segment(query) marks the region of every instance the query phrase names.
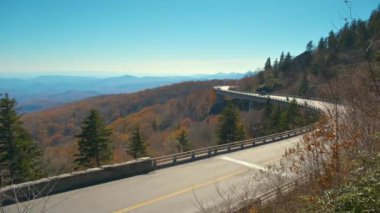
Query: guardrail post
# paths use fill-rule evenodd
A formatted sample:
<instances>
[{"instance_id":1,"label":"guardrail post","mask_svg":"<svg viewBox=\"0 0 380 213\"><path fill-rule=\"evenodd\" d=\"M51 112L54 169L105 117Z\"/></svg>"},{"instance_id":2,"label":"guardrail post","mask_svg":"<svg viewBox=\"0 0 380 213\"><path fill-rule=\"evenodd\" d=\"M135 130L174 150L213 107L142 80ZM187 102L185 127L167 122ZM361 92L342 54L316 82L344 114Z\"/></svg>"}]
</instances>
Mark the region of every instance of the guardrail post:
<instances>
[{"instance_id":1,"label":"guardrail post","mask_svg":"<svg viewBox=\"0 0 380 213\"><path fill-rule=\"evenodd\" d=\"M227 148L228 150L229 153L231 149L231 146L229 144Z\"/></svg>"},{"instance_id":2,"label":"guardrail post","mask_svg":"<svg viewBox=\"0 0 380 213\"><path fill-rule=\"evenodd\" d=\"M173 163L176 163L177 161L177 156L173 156Z\"/></svg>"},{"instance_id":3,"label":"guardrail post","mask_svg":"<svg viewBox=\"0 0 380 213\"><path fill-rule=\"evenodd\" d=\"M255 138L252 142L252 146L255 146L255 142L256 144L255 140Z\"/></svg>"},{"instance_id":4,"label":"guardrail post","mask_svg":"<svg viewBox=\"0 0 380 213\"><path fill-rule=\"evenodd\" d=\"M240 147L242 149L244 149L244 144L242 143Z\"/></svg>"},{"instance_id":5,"label":"guardrail post","mask_svg":"<svg viewBox=\"0 0 380 213\"><path fill-rule=\"evenodd\" d=\"M192 152L192 154L191 159L194 160L195 158L195 152Z\"/></svg>"},{"instance_id":6,"label":"guardrail post","mask_svg":"<svg viewBox=\"0 0 380 213\"><path fill-rule=\"evenodd\" d=\"M152 163L152 167L155 168L157 165L156 159L153 159Z\"/></svg>"},{"instance_id":7,"label":"guardrail post","mask_svg":"<svg viewBox=\"0 0 380 213\"><path fill-rule=\"evenodd\" d=\"M314 179L313 173L310 173L309 176L309 181L313 181Z\"/></svg>"},{"instance_id":8,"label":"guardrail post","mask_svg":"<svg viewBox=\"0 0 380 213\"><path fill-rule=\"evenodd\" d=\"M214 155L218 154L217 153L217 148L214 148Z\"/></svg>"},{"instance_id":9,"label":"guardrail post","mask_svg":"<svg viewBox=\"0 0 380 213\"><path fill-rule=\"evenodd\" d=\"M208 156L211 156L212 152L210 147L208 150Z\"/></svg>"},{"instance_id":10,"label":"guardrail post","mask_svg":"<svg viewBox=\"0 0 380 213\"><path fill-rule=\"evenodd\" d=\"M276 192L276 196L277 198L281 197L282 192L281 194L281 188L277 188Z\"/></svg>"},{"instance_id":11,"label":"guardrail post","mask_svg":"<svg viewBox=\"0 0 380 213\"><path fill-rule=\"evenodd\" d=\"M255 205L257 212L261 213L262 211L262 202L260 198L257 198L255 201Z\"/></svg>"}]
</instances>

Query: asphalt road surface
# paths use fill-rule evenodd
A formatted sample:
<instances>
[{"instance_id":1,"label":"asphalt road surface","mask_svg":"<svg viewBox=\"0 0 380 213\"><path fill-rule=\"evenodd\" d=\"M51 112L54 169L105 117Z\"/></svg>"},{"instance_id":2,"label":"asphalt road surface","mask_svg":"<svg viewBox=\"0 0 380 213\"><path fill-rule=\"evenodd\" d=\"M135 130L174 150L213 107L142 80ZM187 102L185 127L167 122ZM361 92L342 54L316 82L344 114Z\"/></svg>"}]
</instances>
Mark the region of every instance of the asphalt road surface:
<instances>
[{"instance_id":1,"label":"asphalt road surface","mask_svg":"<svg viewBox=\"0 0 380 213\"><path fill-rule=\"evenodd\" d=\"M223 188L228 191L231 186L241 186L246 184L247 180L256 174L267 165L278 161L281 157L285 149L292 146L299 140L301 136L288 139L244 150L172 167L162 169L146 174L84 188L50 196L45 198L6 207L4 212L18 212L30 207L29 212L78 212L82 213L109 212L142 212L196 212L200 209L197 203L197 199L206 205L216 204L218 201L218 188Z\"/></svg>"}]
</instances>

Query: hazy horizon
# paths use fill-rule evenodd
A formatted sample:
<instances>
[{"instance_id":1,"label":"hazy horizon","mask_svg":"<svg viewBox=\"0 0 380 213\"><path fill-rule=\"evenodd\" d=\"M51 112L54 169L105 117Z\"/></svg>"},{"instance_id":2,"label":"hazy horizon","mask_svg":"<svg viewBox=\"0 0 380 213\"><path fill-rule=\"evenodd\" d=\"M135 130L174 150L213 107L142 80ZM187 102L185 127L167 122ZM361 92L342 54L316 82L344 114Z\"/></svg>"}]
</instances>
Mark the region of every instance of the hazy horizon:
<instances>
[{"instance_id":1,"label":"hazy horizon","mask_svg":"<svg viewBox=\"0 0 380 213\"><path fill-rule=\"evenodd\" d=\"M206 76L221 75L243 75L247 73L248 71L246 72L224 72L206 73L202 73L188 74L184 73L172 74L166 74L154 73L151 75L138 75L127 73L113 73L115 74L99 73L94 74L88 73L78 73L80 72L69 74L65 74L61 72L59 73L53 72L45 74L39 74L38 72L34 73L24 74L17 74L5 73L1 75L0 79L8 79L12 78L19 79L31 79L41 77L79 77L94 78L98 79L118 77L127 76L131 76L140 78L149 77L190 77L202 75Z\"/></svg>"}]
</instances>

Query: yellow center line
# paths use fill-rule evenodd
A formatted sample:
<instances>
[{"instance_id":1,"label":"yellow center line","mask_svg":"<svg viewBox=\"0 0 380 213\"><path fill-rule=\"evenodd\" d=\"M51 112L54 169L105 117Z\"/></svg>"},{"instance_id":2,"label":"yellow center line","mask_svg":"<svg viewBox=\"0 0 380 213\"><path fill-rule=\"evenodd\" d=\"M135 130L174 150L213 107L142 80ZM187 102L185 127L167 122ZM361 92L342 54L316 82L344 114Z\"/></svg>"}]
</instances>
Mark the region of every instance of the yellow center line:
<instances>
[{"instance_id":1,"label":"yellow center line","mask_svg":"<svg viewBox=\"0 0 380 213\"><path fill-rule=\"evenodd\" d=\"M228 179L241 174L247 171L249 171L249 169L245 169L223 176L217 178L209 181L191 186L168 194L164 195L148 200L142 202L126 208L112 212L115 213L124 213L144 206L156 203L160 201L168 199L191 191L202 188L215 183Z\"/></svg>"}]
</instances>

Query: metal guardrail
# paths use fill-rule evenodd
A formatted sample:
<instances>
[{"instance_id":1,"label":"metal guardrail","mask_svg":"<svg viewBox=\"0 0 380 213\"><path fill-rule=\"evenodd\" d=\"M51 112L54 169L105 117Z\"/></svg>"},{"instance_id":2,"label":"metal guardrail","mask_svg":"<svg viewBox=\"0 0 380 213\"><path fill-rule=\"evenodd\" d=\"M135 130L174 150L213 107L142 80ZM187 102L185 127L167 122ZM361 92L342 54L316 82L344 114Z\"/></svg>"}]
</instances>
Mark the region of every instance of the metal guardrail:
<instances>
[{"instance_id":1,"label":"metal guardrail","mask_svg":"<svg viewBox=\"0 0 380 213\"><path fill-rule=\"evenodd\" d=\"M171 166L196 160L210 157L226 153L237 151L256 146L270 143L278 141L299 135L310 131L314 129L314 124L311 125L283 132L265 136L261 137L244 140L231 143L214 146L179 153L153 158L153 168L161 168Z\"/></svg>"},{"instance_id":2,"label":"metal guardrail","mask_svg":"<svg viewBox=\"0 0 380 213\"><path fill-rule=\"evenodd\" d=\"M275 198L287 193L290 192L295 189L301 184L306 183L313 177L313 173L310 173L310 174L302 176L297 179L282 185L279 187L266 192L256 197L255 200L256 205L260 208L262 208L266 206L270 203L271 200L275 199Z\"/></svg>"},{"instance_id":3,"label":"metal guardrail","mask_svg":"<svg viewBox=\"0 0 380 213\"><path fill-rule=\"evenodd\" d=\"M312 105L308 104L308 101L322 101L324 100L314 99L305 99L301 97L286 96L284 95L287 99L283 99L272 97L269 95L262 95L253 93L237 91L235 90L228 90L228 91L220 89L220 87L214 87L214 88L217 92L218 93L224 95L238 95L245 96L245 98L249 98L249 97L262 99L264 100L268 100L275 101L286 104L289 104L290 101L295 98L302 99L305 101L303 103L299 102L297 102L298 105L304 107L320 112L321 112L321 109Z\"/></svg>"},{"instance_id":4,"label":"metal guardrail","mask_svg":"<svg viewBox=\"0 0 380 213\"><path fill-rule=\"evenodd\" d=\"M319 97L305 97L297 95L289 95L289 94L274 92L276 93L271 93L267 95L283 96L289 98L305 99L310 100L326 102L330 102L332 101L328 99L324 99ZM228 90L234 92L240 92L237 90ZM218 89L218 87L214 87L217 89ZM234 89L233 86L232 88ZM254 94L256 93L251 93Z\"/></svg>"},{"instance_id":5,"label":"metal guardrail","mask_svg":"<svg viewBox=\"0 0 380 213\"><path fill-rule=\"evenodd\" d=\"M312 172L310 173L302 176L294 180L284 184L274 189L268 191L258 196L254 197L248 197L242 201L241 201L233 208L233 212L237 213L238 212L242 212L243 209L253 207L258 211L256 212L263 212L263 211L270 203L272 201L278 197L282 196L296 189L301 185L306 183L312 179L316 172ZM248 204L249 202L249 206L245 206Z\"/></svg>"},{"instance_id":6,"label":"metal guardrail","mask_svg":"<svg viewBox=\"0 0 380 213\"><path fill-rule=\"evenodd\" d=\"M282 96L290 98L304 99L318 101L326 102L330 102L332 101L324 98L316 97L304 97L297 95L292 95L281 93L274 93L270 95Z\"/></svg>"}]
</instances>

